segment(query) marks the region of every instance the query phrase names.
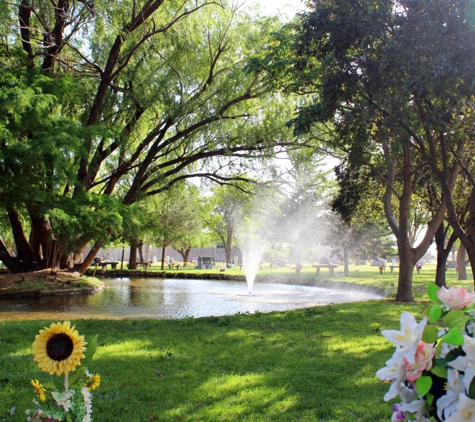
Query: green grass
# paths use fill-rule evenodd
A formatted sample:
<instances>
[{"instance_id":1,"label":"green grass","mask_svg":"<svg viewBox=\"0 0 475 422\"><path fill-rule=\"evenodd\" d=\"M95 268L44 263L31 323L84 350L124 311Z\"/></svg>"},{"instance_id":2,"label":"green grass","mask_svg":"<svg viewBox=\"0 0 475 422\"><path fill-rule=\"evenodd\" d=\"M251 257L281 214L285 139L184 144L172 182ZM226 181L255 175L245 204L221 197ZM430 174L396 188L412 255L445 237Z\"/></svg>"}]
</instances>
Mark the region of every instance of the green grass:
<instances>
[{"instance_id":1,"label":"green grass","mask_svg":"<svg viewBox=\"0 0 475 422\"><path fill-rule=\"evenodd\" d=\"M286 312L242 314L227 317L175 320L79 320L75 322L78 330L88 338L99 333L99 348L89 369L102 376L102 386L94 392L94 420L98 422L133 421L191 421L195 422L242 421L390 421L392 404L382 401L388 386L375 377L375 373L393 353L393 347L379 332L384 329L398 328L401 311L408 310L420 318L427 303L421 300L412 304L402 304L388 300L327 306ZM32 360L31 345L38 330L53 321L2 321L0 327L0 421L25 421L24 409L30 407L34 393L29 383L34 377L45 383L51 376L40 371ZM355 267L346 281L383 287L397 282L397 274L380 273L373 267ZM427 284L434 280L434 271L428 266L414 276L414 283L420 300ZM448 284L472 287L472 281L456 282L449 269ZM11 407L17 408L15 414L10 416ZM335 279L344 279L337 274Z\"/></svg>"}]
</instances>

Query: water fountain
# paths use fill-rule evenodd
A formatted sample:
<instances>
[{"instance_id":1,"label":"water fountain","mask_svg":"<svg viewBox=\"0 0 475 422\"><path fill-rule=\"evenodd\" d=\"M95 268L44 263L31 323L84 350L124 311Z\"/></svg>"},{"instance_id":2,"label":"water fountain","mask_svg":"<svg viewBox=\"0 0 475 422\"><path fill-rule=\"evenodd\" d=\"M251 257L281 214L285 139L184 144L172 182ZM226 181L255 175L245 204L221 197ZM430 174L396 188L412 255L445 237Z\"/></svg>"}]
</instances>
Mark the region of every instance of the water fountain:
<instances>
[{"instance_id":1,"label":"water fountain","mask_svg":"<svg viewBox=\"0 0 475 422\"><path fill-rule=\"evenodd\" d=\"M240 242L240 248L242 252L243 266L246 275L246 279L249 295L253 295L252 291L257 272L260 267L262 257L267 243L264 241L257 235L249 234Z\"/></svg>"},{"instance_id":2,"label":"water fountain","mask_svg":"<svg viewBox=\"0 0 475 422\"><path fill-rule=\"evenodd\" d=\"M242 262L245 273L248 290L248 295L253 295L252 291L257 272L260 268L263 255L267 245L268 231L269 230L265 221L268 216L262 209L258 212L256 207L256 211L249 217L245 217L236 225L237 229L237 234L239 245L242 255Z\"/></svg>"}]
</instances>

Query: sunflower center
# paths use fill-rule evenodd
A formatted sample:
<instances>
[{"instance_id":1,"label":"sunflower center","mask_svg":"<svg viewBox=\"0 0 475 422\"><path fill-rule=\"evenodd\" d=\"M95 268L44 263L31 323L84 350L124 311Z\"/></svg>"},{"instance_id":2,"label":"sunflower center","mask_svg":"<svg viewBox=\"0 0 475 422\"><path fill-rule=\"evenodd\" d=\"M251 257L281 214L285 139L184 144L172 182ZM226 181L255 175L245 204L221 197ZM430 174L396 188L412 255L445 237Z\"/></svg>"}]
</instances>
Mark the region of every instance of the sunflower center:
<instances>
[{"instance_id":1,"label":"sunflower center","mask_svg":"<svg viewBox=\"0 0 475 422\"><path fill-rule=\"evenodd\" d=\"M46 350L48 355L52 360L61 361L66 359L72 354L74 347L72 339L68 335L63 333L59 333L52 336L47 342L46 346Z\"/></svg>"}]
</instances>

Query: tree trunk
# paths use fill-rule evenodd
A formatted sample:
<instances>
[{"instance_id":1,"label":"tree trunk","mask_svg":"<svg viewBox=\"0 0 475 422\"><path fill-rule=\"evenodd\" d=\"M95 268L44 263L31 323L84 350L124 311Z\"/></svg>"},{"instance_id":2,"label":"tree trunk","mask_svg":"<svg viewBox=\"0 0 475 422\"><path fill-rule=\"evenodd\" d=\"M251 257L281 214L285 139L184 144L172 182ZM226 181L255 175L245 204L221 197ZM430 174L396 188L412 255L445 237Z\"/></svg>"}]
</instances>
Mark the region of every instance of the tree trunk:
<instances>
[{"instance_id":1,"label":"tree trunk","mask_svg":"<svg viewBox=\"0 0 475 422\"><path fill-rule=\"evenodd\" d=\"M162 248L161 266L161 268L162 272L164 270L165 262L166 245L163 245Z\"/></svg>"},{"instance_id":2,"label":"tree trunk","mask_svg":"<svg viewBox=\"0 0 475 422\"><path fill-rule=\"evenodd\" d=\"M18 213L14 210L10 210L8 214L17 251L17 257L26 271L32 271L34 266L35 258L33 251L32 251L24 232L20 217Z\"/></svg>"},{"instance_id":3,"label":"tree trunk","mask_svg":"<svg viewBox=\"0 0 475 422\"><path fill-rule=\"evenodd\" d=\"M345 248L343 252L344 270L344 276L347 277L349 276L349 251L346 249Z\"/></svg>"},{"instance_id":4,"label":"tree trunk","mask_svg":"<svg viewBox=\"0 0 475 422\"><path fill-rule=\"evenodd\" d=\"M150 260L150 251L151 247L150 242L147 241L145 244L145 248L144 257L145 262L148 263Z\"/></svg>"},{"instance_id":5,"label":"tree trunk","mask_svg":"<svg viewBox=\"0 0 475 422\"><path fill-rule=\"evenodd\" d=\"M130 242L130 250L128 268L130 270L136 270L138 265L137 260L137 249L138 241L134 240Z\"/></svg>"},{"instance_id":6,"label":"tree trunk","mask_svg":"<svg viewBox=\"0 0 475 422\"><path fill-rule=\"evenodd\" d=\"M458 280L467 280L466 262L465 255L466 250L465 247L461 241L457 254L457 258L458 276Z\"/></svg>"},{"instance_id":7,"label":"tree trunk","mask_svg":"<svg viewBox=\"0 0 475 422\"><path fill-rule=\"evenodd\" d=\"M446 284L446 269L447 255L443 253L439 253L439 251L437 251L437 258L436 271L435 284L440 287L447 287ZM443 255L445 255L445 259L444 257Z\"/></svg>"},{"instance_id":8,"label":"tree trunk","mask_svg":"<svg viewBox=\"0 0 475 422\"><path fill-rule=\"evenodd\" d=\"M145 262L144 259L143 246L143 242L141 241L139 241L137 247L138 252L139 254L140 260L140 264L142 264L142 266Z\"/></svg>"},{"instance_id":9,"label":"tree trunk","mask_svg":"<svg viewBox=\"0 0 475 422\"><path fill-rule=\"evenodd\" d=\"M191 251L191 246L189 246L185 248L180 248L174 247L174 249L178 251L182 257L183 261L184 267L187 267L189 260L189 255Z\"/></svg>"},{"instance_id":10,"label":"tree trunk","mask_svg":"<svg viewBox=\"0 0 475 422\"><path fill-rule=\"evenodd\" d=\"M86 271L89 266L93 261L98 252L102 246L103 242L96 242L87 256L84 260L79 268L80 275L81 274L82 274Z\"/></svg>"},{"instance_id":11,"label":"tree trunk","mask_svg":"<svg viewBox=\"0 0 475 422\"><path fill-rule=\"evenodd\" d=\"M226 240L224 244L225 250L226 263L231 263L232 261L232 244L234 232L234 228L230 225L228 225L226 233Z\"/></svg>"},{"instance_id":12,"label":"tree trunk","mask_svg":"<svg viewBox=\"0 0 475 422\"><path fill-rule=\"evenodd\" d=\"M5 245L3 241L4 240L0 238L0 258L4 264L8 269L14 273L19 273L23 271L23 266L21 266L17 259L9 252Z\"/></svg>"},{"instance_id":13,"label":"tree trunk","mask_svg":"<svg viewBox=\"0 0 475 422\"><path fill-rule=\"evenodd\" d=\"M434 236L436 245L437 253L436 280L435 281L436 285L440 287L446 287L446 268L447 260L451 250L454 243L457 239L457 235L453 231L447 242L447 245L445 245L445 241L447 233L448 225L446 228L444 222L442 222L439 227Z\"/></svg>"},{"instance_id":14,"label":"tree trunk","mask_svg":"<svg viewBox=\"0 0 475 422\"><path fill-rule=\"evenodd\" d=\"M414 260L407 256L407 254L398 255L400 259L399 268L399 274L398 289L396 297L396 301L407 302L412 302L414 299L412 293L412 285L413 273L415 262Z\"/></svg>"},{"instance_id":15,"label":"tree trunk","mask_svg":"<svg viewBox=\"0 0 475 422\"><path fill-rule=\"evenodd\" d=\"M469 212L467 220L465 223L465 230L461 225L456 213L454 204L451 197L448 192L445 196L445 200L447 204L448 218L455 232L463 243L467 252L472 272L472 276L475 284L475 207L475 186L472 188L469 200Z\"/></svg>"}]
</instances>

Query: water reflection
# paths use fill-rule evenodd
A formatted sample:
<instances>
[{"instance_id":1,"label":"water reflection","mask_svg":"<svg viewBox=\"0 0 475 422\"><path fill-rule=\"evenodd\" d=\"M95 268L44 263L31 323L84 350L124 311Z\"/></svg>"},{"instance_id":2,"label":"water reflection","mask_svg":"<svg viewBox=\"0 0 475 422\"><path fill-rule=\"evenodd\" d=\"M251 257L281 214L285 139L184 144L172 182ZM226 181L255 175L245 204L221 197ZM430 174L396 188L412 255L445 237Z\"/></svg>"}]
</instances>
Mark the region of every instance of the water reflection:
<instances>
[{"instance_id":1,"label":"water reflection","mask_svg":"<svg viewBox=\"0 0 475 422\"><path fill-rule=\"evenodd\" d=\"M276 310L286 310L335 303L362 301L381 298L379 295L364 292L278 284L256 284L253 289L254 296L247 296L247 285L242 282L172 279L135 279L104 279L105 289L93 295L58 296L35 298L27 298L12 300L0 300L0 320L13 319L70 319L93 318L110 319L133 318L178 319L190 316L194 317L232 315L238 312L268 312Z\"/></svg>"}]
</instances>

